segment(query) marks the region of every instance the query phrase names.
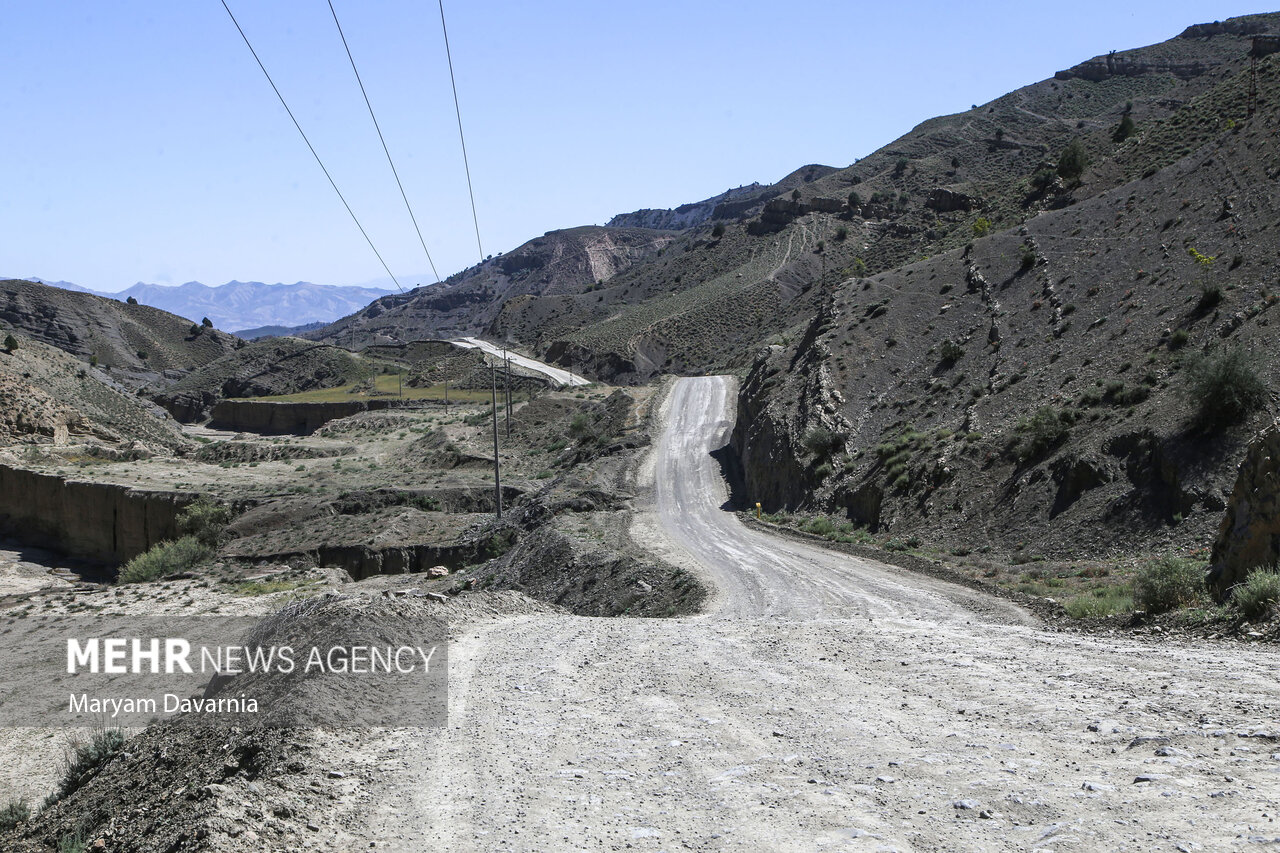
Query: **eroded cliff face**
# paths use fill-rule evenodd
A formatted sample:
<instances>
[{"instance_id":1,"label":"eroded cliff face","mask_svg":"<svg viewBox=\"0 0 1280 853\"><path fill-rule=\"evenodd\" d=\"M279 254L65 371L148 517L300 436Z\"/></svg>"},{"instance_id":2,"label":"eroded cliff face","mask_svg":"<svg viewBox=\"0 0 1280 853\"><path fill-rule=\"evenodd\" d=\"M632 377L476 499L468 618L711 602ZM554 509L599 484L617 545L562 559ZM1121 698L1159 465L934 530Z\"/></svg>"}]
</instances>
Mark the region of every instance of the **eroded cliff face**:
<instances>
[{"instance_id":1,"label":"eroded cliff face","mask_svg":"<svg viewBox=\"0 0 1280 853\"><path fill-rule=\"evenodd\" d=\"M758 501L767 512L809 506L834 446L812 439L825 433L836 439L849 433L850 426L837 410L843 398L833 386L825 363L830 354L817 337L829 327L831 307L827 305L813 320L796 350L790 351L774 345L760 352L739 392L736 422L730 444L741 466L745 500L752 505ZM785 382L788 393L776 393Z\"/></svg>"},{"instance_id":2,"label":"eroded cliff face","mask_svg":"<svg viewBox=\"0 0 1280 853\"><path fill-rule=\"evenodd\" d=\"M1280 422L1263 430L1250 442L1213 547L1208 578L1209 586L1219 598L1224 598L1232 587L1244 581L1253 568L1275 566L1280 559Z\"/></svg>"},{"instance_id":3,"label":"eroded cliff face","mask_svg":"<svg viewBox=\"0 0 1280 853\"><path fill-rule=\"evenodd\" d=\"M399 400L361 400L330 402L272 402L245 400L222 400L213 407L209 426L217 429L251 432L270 435L309 435L329 421L352 416L365 411L375 411L398 407Z\"/></svg>"},{"instance_id":4,"label":"eroded cliff face","mask_svg":"<svg viewBox=\"0 0 1280 853\"><path fill-rule=\"evenodd\" d=\"M160 542L177 536L176 519L181 510L198 496L189 493L144 491L113 484L72 481L56 476L0 465L0 529L24 543L45 547L80 558L110 563L123 563Z\"/></svg>"}]
</instances>

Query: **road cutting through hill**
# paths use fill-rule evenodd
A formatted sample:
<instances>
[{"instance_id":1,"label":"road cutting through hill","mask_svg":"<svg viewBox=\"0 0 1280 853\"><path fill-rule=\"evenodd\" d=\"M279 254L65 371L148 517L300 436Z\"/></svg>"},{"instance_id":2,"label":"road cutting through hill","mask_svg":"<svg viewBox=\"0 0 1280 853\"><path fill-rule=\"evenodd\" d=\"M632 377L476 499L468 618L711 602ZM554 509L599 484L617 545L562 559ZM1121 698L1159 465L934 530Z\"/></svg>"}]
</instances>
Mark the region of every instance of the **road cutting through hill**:
<instances>
[{"instance_id":1,"label":"road cutting through hill","mask_svg":"<svg viewBox=\"0 0 1280 853\"><path fill-rule=\"evenodd\" d=\"M708 611L698 617L658 620L525 615L468 626L450 647L450 724L443 730L391 730L364 740L369 793L351 819L352 849L548 850L1227 850L1280 840L1280 691L1274 650L1247 645L1049 632L1013 606L931 578L747 530L721 508L727 494L711 452L723 444L731 425L732 379L712 377L677 381L664 404L665 428L639 478L647 506L635 516L634 537L663 557L700 573L716 591Z\"/></svg>"}]
</instances>

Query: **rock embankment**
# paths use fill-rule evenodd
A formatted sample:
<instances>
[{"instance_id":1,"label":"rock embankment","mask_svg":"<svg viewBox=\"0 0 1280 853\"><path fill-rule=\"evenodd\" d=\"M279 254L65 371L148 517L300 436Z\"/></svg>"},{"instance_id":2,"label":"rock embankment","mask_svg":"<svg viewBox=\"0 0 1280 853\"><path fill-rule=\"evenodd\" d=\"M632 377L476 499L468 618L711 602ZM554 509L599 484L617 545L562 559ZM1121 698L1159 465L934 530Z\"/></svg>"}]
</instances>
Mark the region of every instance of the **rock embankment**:
<instances>
[{"instance_id":1,"label":"rock embankment","mask_svg":"<svg viewBox=\"0 0 1280 853\"><path fill-rule=\"evenodd\" d=\"M1225 597L1231 587L1244 581L1252 569L1262 566L1273 566L1280 560L1280 422L1261 431L1250 443L1243 461L1212 551L1208 581L1216 596Z\"/></svg>"},{"instance_id":2,"label":"rock embankment","mask_svg":"<svg viewBox=\"0 0 1280 853\"><path fill-rule=\"evenodd\" d=\"M78 558L121 564L160 542L177 536L176 519L181 510L197 496L186 493L137 490L116 484L75 481L0 464L0 530L27 544L50 548Z\"/></svg>"}]
</instances>

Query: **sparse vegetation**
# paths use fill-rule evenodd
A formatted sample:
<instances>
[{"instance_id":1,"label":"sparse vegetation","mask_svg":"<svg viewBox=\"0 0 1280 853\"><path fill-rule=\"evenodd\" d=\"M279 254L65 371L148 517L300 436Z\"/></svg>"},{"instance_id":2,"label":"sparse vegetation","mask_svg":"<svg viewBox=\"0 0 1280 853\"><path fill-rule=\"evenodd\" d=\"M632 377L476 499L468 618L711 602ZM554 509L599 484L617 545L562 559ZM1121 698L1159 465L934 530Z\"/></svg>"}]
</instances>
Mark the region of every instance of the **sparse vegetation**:
<instances>
[{"instance_id":1,"label":"sparse vegetation","mask_svg":"<svg viewBox=\"0 0 1280 853\"><path fill-rule=\"evenodd\" d=\"M1019 421L1015 428L1016 438L1013 444L1013 451L1019 461L1024 463L1040 457L1067 437L1072 421L1071 415L1067 412L1057 410L1049 405L1038 409L1030 416Z\"/></svg>"},{"instance_id":2,"label":"sparse vegetation","mask_svg":"<svg viewBox=\"0 0 1280 853\"><path fill-rule=\"evenodd\" d=\"M1192 358L1183 372L1183 394L1193 408L1193 420L1205 430L1218 430L1239 422L1265 407L1269 400L1268 388L1261 376L1254 357L1240 345L1231 345L1218 350Z\"/></svg>"},{"instance_id":3,"label":"sparse vegetation","mask_svg":"<svg viewBox=\"0 0 1280 853\"><path fill-rule=\"evenodd\" d=\"M25 799L16 799L8 802L0 811L0 832L10 831L29 820L31 816L31 810Z\"/></svg>"},{"instance_id":4,"label":"sparse vegetation","mask_svg":"<svg viewBox=\"0 0 1280 853\"><path fill-rule=\"evenodd\" d=\"M991 222L985 217L979 217L973 224L972 229L975 237L983 237L987 235L991 228Z\"/></svg>"},{"instance_id":5,"label":"sparse vegetation","mask_svg":"<svg viewBox=\"0 0 1280 853\"><path fill-rule=\"evenodd\" d=\"M190 570L208 558L212 553L211 549L204 545L194 536L184 536L176 540L160 542L144 553L133 558L120 570L118 582L124 584L139 583L152 581L167 575Z\"/></svg>"},{"instance_id":6,"label":"sparse vegetation","mask_svg":"<svg viewBox=\"0 0 1280 853\"><path fill-rule=\"evenodd\" d=\"M1237 586L1232 590L1231 601L1248 620L1255 621L1266 615L1280 600L1280 571L1274 569L1258 569L1251 572L1244 583Z\"/></svg>"},{"instance_id":7,"label":"sparse vegetation","mask_svg":"<svg viewBox=\"0 0 1280 853\"><path fill-rule=\"evenodd\" d=\"M108 728L94 733L87 743L76 745L69 757L57 790L50 800L55 801L71 794L92 778L105 763L122 751L126 740L124 733L120 729Z\"/></svg>"},{"instance_id":8,"label":"sparse vegetation","mask_svg":"<svg viewBox=\"0 0 1280 853\"><path fill-rule=\"evenodd\" d=\"M19 344L15 336L11 332L5 336L3 344L4 348L7 353L12 353L18 348Z\"/></svg>"},{"instance_id":9,"label":"sparse vegetation","mask_svg":"<svg viewBox=\"0 0 1280 853\"><path fill-rule=\"evenodd\" d=\"M1057 167L1057 173L1063 180L1069 183L1078 183L1090 161L1086 150L1080 139L1076 138L1071 140L1061 154Z\"/></svg>"},{"instance_id":10,"label":"sparse vegetation","mask_svg":"<svg viewBox=\"0 0 1280 853\"><path fill-rule=\"evenodd\" d=\"M1204 565L1192 560L1171 555L1164 555L1147 561L1140 569L1135 580L1135 598L1138 605L1149 614L1155 615L1187 606L1200 599L1204 591Z\"/></svg>"}]
</instances>

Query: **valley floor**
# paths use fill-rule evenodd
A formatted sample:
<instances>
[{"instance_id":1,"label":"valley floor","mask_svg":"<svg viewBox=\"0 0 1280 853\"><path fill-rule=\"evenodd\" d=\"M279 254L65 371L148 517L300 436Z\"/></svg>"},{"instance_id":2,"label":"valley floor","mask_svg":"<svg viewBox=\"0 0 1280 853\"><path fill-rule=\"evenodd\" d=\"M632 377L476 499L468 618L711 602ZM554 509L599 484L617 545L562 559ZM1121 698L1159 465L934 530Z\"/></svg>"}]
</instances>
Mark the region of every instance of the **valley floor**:
<instances>
[{"instance_id":1,"label":"valley floor","mask_svg":"<svg viewBox=\"0 0 1280 853\"><path fill-rule=\"evenodd\" d=\"M666 431L641 478L654 504L635 521L634 537L667 559L699 572L717 591L710 612L694 618L647 620L520 614L469 624L450 648L450 725L444 730L394 730L335 746L334 758L358 769L352 794L334 816L350 849L551 850L1233 850L1280 842L1280 688L1273 649L1206 642L1160 642L1047 632L1013 606L943 582L745 529L721 506L727 497L711 452L722 445L730 427L731 382L711 377L678 381L665 405Z\"/></svg>"}]
</instances>

